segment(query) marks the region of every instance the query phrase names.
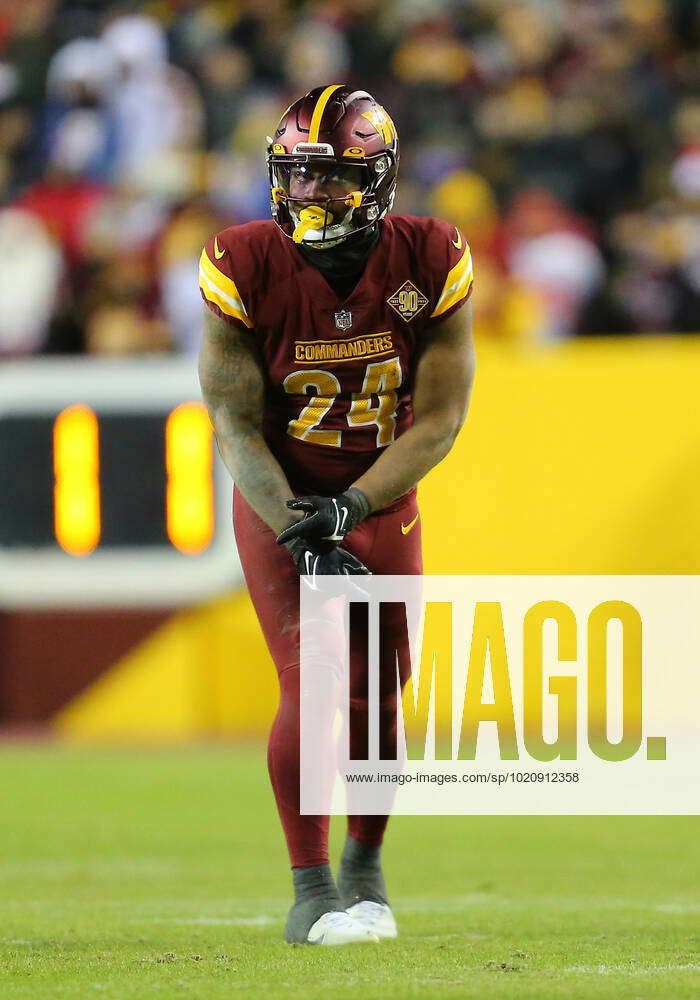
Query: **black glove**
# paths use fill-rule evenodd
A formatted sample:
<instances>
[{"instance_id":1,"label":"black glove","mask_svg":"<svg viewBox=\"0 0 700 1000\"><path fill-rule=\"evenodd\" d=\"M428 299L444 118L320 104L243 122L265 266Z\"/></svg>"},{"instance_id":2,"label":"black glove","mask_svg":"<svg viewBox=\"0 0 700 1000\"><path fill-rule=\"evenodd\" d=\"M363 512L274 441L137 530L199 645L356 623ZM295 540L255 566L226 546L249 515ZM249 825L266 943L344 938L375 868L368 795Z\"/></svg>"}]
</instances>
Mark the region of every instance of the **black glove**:
<instances>
[{"instance_id":1,"label":"black glove","mask_svg":"<svg viewBox=\"0 0 700 1000\"><path fill-rule=\"evenodd\" d=\"M363 575L371 575L371 571L356 557L344 549L331 545L316 546L307 544L303 539L293 538L285 544L300 573L309 577L312 589L318 589L316 577L326 575L344 575L348 576Z\"/></svg>"},{"instance_id":2,"label":"black glove","mask_svg":"<svg viewBox=\"0 0 700 1000\"><path fill-rule=\"evenodd\" d=\"M311 543L331 542L340 543L348 533L370 513L369 503L363 492L355 487L350 487L347 491L334 497L309 496L287 501L287 508L305 511L304 519L296 522L283 531L276 540L281 545L295 538L303 539Z\"/></svg>"}]
</instances>

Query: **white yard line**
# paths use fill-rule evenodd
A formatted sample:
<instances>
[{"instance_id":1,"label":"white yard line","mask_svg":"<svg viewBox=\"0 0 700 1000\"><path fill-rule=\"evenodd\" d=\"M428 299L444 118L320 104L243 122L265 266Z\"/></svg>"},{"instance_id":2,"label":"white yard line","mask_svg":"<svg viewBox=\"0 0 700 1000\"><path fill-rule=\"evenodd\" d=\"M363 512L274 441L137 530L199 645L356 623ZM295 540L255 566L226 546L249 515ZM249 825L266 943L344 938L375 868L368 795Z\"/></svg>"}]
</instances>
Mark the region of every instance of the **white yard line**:
<instances>
[{"instance_id":1,"label":"white yard line","mask_svg":"<svg viewBox=\"0 0 700 1000\"><path fill-rule=\"evenodd\" d=\"M679 914L700 912L700 903L671 901L662 903L646 902L633 897L611 897L568 895L524 895L510 896L497 893L478 892L459 896L420 896L394 900L396 911L408 913L433 912L453 912L472 907L491 909L515 909L535 906L556 908L565 911L576 911L584 909L608 909L625 908L671 914Z\"/></svg>"},{"instance_id":2,"label":"white yard line","mask_svg":"<svg viewBox=\"0 0 700 1000\"><path fill-rule=\"evenodd\" d=\"M684 964L668 964L648 966L634 965L582 965L565 967L560 969L553 968L552 973L581 973L595 975L625 975L630 977L663 974L671 972L700 971L700 963L686 963Z\"/></svg>"},{"instance_id":3,"label":"white yard line","mask_svg":"<svg viewBox=\"0 0 700 1000\"><path fill-rule=\"evenodd\" d=\"M132 874L139 875L184 874L187 870L184 866L173 864L156 859L132 859L125 858L110 861L39 860L23 862L0 862L0 877L44 876L52 878L73 875L107 876Z\"/></svg>"},{"instance_id":4,"label":"white yard line","mask_svg":"<svg viewBox=\"0 0 700 1000\"><path fill-rule=\"evenodd\" d=\"M687 913L700 913L700 903L672 903L658 904L652 907L654 909L659 912L666 913L678 913L682 914Z\"/></svg>"},{"instance_id":5,"label":"white yard line","mask_svg":"<svg viewBox=\"0 0 700 1000\"><path fill-rule=\"evenodd\" d=\"M260 915L256 916L236 917L209 917L205 916L186 918L154 918L149 922L156 923L165 923L192 926L192 925L217 926L265 926L278 923L281 918L267 915Z\"/></svg>"}]
</instances>

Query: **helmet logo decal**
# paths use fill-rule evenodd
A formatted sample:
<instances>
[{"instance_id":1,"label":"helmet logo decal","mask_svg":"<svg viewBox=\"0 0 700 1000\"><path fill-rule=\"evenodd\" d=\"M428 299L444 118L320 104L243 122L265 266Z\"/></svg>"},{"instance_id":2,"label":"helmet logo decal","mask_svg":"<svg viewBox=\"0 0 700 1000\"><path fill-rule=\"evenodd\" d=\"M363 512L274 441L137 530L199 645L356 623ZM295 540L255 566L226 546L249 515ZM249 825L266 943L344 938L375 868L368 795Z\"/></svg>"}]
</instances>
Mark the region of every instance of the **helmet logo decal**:
<instances>
[{"instance_id":1,"label":"helmet logo decal","mask_svg":"<svg viewBox=\"0 0 700 1000\"><path fill-rule=\"evenodd\" d=\"M391 118L382 106L377 104L371 110L362 113L362 116L370 122L381 136L385 143L390 143L394 141L397 136L396 128Z\"/></svg>"},{"instance_id":2,"label":"helmet logo decal","mask_svg":"<svg viewBox=\"0 0 700 1000\"><path fill-rule=\"evenodd\" d=\"M286 150L284 146L280 143L274 143L272 147L273 153L277 155L282 155L286 154Z\"/></svg>"},{"instance_id":3,"label":"helmet logo decal","mask_svg":"<svg viewBox=\"0 0 700 1000\"><path fill-rule=\"evenodd\" d=\"M357 146L351 146L342 153L343 157L360 158L365 156L365 151L363 147Z\"/></svg>"},{"instance_id":4,"label":"helmet logo decal","mask_svg":"<svg viewBox=\"0 0 700 1000\"><path fill-rule=\"evenodd\" d=\"M428 298L408 279L390 298L386 300L395 312L406 322L411 321L416 315L422 311L428 303Z\"/></svg>"}]
</instances>

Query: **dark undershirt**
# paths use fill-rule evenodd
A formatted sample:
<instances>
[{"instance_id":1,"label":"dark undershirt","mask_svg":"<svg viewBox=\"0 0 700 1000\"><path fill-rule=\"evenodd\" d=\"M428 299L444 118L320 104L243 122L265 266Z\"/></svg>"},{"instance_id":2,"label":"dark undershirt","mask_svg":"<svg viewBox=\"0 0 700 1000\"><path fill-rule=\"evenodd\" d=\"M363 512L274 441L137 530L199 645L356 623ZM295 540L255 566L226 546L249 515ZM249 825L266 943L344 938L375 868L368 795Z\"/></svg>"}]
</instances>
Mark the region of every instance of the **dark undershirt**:
<instances>
[{"instance_id":1,"label":"dark undershirt","mask_svg":"<svg viewBox=\"0 0 700 1000\"><path fill-rule=\"evenodd\" d=\"M379 239L380 231L380 223L371 228L349 237L337 246L324 250L316 250L300 244L298 248L303 257L318 269L341 301L345 300L353 291L363 274L369 255Z\"/></svg>"}]
</instances>

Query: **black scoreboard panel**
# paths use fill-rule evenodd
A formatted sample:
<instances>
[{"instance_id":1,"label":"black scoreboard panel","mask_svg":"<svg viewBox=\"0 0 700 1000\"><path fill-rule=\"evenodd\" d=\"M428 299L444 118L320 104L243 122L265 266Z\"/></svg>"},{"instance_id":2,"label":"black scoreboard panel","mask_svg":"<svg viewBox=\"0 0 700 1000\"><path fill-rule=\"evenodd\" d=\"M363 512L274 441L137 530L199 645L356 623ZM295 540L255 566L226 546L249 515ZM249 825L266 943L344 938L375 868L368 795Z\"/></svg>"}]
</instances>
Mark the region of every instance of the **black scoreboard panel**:
<instances>
[{"instance_id":1,"label":"black scoreboard panel","mask_svg":"<svg viewBox=\"0 0 700 1000\"><path fill-rule=\"evenodd\" d=\"M42 415L13 415L0 417L0 545L7 547L39 547L57 545L54 528L53 463L52 422Z\"/></svg>"},{"instance_id":2,"label":"black scoreboard panel","mask_svg":"<svg viewBox=\"0 0 700 1000\"><path fill-rule=\"evenodd\" d=\"M96 550L175 548L190 555L204 551L214 534L213 449L211 427L200 403L187 403L170 410L143 412L104 412L77 404L57 412L0 414L0 547L7 550L25 548L63 550L73 555L87 555Z\"/></svg>"},{"instance_id":3,"label":"black scoreboard panel","mask_svg":"<svg viewBox=\"0 0 700 1000\"><path fill-rule=\"evenodd\" d=\"M242 576L231 525L231 477L216 452L212 427L201 398L193 359L184 357L115 359L65 357L12 360L0 365L0 609L29 608L165 607L188 606L241 585Z\"/></svg>"},{"instance_id":4,"label":"black scoreboard panel","mask_svg":"<svg viewBox=\"0 0 700 1000\"><path fill-rule=\"evenodd\" d=\"M169 545L166 524L165 413L159 416L131 415L107 416L100 419L100 476L102 503L102 535L100 544L108 547Z\"/></svg>"}]
</instances>

